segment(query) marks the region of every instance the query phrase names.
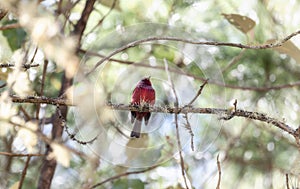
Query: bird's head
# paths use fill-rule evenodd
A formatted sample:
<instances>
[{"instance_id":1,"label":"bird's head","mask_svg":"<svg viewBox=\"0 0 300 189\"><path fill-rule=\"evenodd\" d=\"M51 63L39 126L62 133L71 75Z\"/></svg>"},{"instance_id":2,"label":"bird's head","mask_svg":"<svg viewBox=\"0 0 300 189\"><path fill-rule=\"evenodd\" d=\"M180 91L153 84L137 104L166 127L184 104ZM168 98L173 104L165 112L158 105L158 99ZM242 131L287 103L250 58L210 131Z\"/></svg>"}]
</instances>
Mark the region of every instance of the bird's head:
<instances>
[{"instance_id":1,"label":"bird's head","mask_svg":"<svg viewBox=\"0 0 300 189\"><path fill-rule=\"evenodd\" d=\"M151 76L149 76L144 78L140 81L140 82L145 85L150 85L151 87L151 81L150 80Z\"/></svg>"}]
</instances>

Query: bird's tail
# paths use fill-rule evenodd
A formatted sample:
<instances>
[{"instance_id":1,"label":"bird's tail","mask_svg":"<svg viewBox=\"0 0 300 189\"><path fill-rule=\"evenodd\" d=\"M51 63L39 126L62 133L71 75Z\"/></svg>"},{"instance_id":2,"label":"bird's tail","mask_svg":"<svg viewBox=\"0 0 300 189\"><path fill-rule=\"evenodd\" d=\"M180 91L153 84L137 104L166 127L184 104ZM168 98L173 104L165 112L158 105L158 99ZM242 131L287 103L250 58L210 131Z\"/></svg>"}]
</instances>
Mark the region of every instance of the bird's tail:
<instances>
[{"instance_id":1,"label":"bird's tail","mask_svg":"<svg viewBox=\"0 0 300 189\"><path fill-rule=\"evenodd\" d=\"M141 127L142 121L136 119L134 123L133 129L130 136L133 137L139 138L140 137Z\"/></svg>"}]
</instances>

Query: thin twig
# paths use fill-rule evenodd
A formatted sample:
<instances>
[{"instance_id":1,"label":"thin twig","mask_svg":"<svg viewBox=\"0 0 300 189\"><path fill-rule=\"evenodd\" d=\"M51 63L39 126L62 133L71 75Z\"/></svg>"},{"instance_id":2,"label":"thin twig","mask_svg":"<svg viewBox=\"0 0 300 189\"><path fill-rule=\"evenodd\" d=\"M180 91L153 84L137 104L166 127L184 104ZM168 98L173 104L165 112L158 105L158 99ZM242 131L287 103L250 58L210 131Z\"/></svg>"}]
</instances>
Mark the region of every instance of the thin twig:
<instances>
[{"instance_id":1,"label":"thin twig","mask_svg":"<svg viewBox=\"0 0 300 189\"><path fill-rule=\"evenodd\" d=\"M22 26L18 23L15 23L6 25L0 27L0 31L4 30L13 29L19 28Z\"/></svg>"},{"instance_id":2,"label":"thin twig","mask_svg":"<svg viewBox=\"0 0 300 189\"><path fill-rule=\"evenodd\" d=\"M286 183L287 189L290 189L289 184L289 177L287 173L286 176Z\"/></svg>"},{"instance_id":3,"label":"thin twig","mask_svg":"<svg viewBox=\"0 0 300 189\"><path fill-rule=\"evenodd\" d=\"M234 112L236 112L237 108L237 100L236 98L233 104L234 106Z\"/></svg>"},{"instance_id":4,"label":"thin twig","mask_svg":"<svg viewBox=\"0 0 300 189\"><path fill-rule=\"evenodd\" d=\"M187 112L184 116L184 117L186 120L186 127L188 130L191 136L191 148L193 152L194 150L194 134L191 127L190 123L189 122L188 115Z\"/></svg>"},{"instance_id":5,"label":"thin twig","mask_svg":"<svg viewBox=\"0 0 300 189\"><path fill-rule=\"evenodd\" d=\"M44 156L44 154L19 154L7 152L0 152L0 155L8 156L13 157L21 157L36 156Z\"/></svg>"},{"instance_id":6,"label":"thin twig","mask_svg":"<svg viewBox=\"0 0 300 189\"><path fill-rule=\"evenodd\" d=\"M22 64L22 67L26 69L28 69L33 67L37 67L40 65L38 64ZM4 64L0 64L0 68L4 68L15 67L15 64L7 63L2 63Z\"/></svg>"},{"instance_id":7,"label":"thin twig","mask_svg":"<svg viewBox=\"0 0 300 189\"><path fill-rule=\"evenodd\" d=\"M182 149L179 132L178 115L179 114L178 107L179 103L177 94L176 92L174 83L170 75L168 68L168 63L165 58L164 60L165 68L166 73L168 77L168 81L171 83L171 87L174 95L175 97L175 111L176 111L174 115L175 115L175 119L176 133L177 142L180 159L181 172L184 180L185 185L187 189L189 188L187 183L187 179L185 173L185 169L184 160L182 154Z\"/></svg>"},{"instance_id":8,"label":"thin twig","mask_svg":"<svg viewBox=\"0 0 300 189\"><path fill-rule=\"evenodd\" d=\"M274 43L269 43L261 45L246 45L238 43L221 42L205 41L198 41L180 38L174 37L150 37L134 41L127 44L117 49L102 59L98 62L96 64L86 75L90 75L94 70L104 62L108 60L115 55L125 50L136 46L147 42L156 41L174 41L191 44L197 45L218 46L225 46L238 48L245 49L267 49L282 46L283 42L284 43L293 37L299 34L300 34L300 30L297 31L289 35L283 39L278 41Z\"/></svg>"},{"instance_id":9,"label":"thin twig","mask_svg":"<svg viewBox=\"0 0 300 189\"><path fill-rule=\"evenodd\" d=\"M221 168L219 158L219 153L217 156L217 160L218 174L218 181L216 189L220 189L221 179Z\"/></svg>"},{"instance_id":10,"label":"thin twig","mask_svg":"<svg viewBox=\"0 0 300 189\"><path fill-rule=\"evenodd\" d=\"M74 134L70 133L69 129L66 123L66 122L63 117L61 111L59 107L59 105L57 105L57 110L59 117L59 118L61 121L61 126L63 127L70 138L72 140L80 144L84 145L93 143L96 139L97 139L98 135L90 140L88 141L83 141L79 140L76 138L75 137L77 133Z\"/></svg>"},{"instance_id":11,"label":"thin twig","mask_svg":"<svg viewBox=\"0 0 300 189\"><path fill-rule=\"evenodd\" d=\"M18 189L21 189L23 185L23 181L24 182L27 171L31 157L32 156L27 156L27 161L26 161L24 169L23 169L21 178L19 184Z\"/></svg>"},{"instance_id":12,"label":"thin twig","mask_svg":"<svg viewBox=\"0 0 300 189\"><path fill-rule=\"evenodd\" d=\"M208 80L207 78L205 81L200 87L197 93L193 99L189 102L187 106L191 106L194 101L198 98L202 91L205 85L207 84Z\"/></svg>"},{"instance_id":13,"label":"thin twig","mask_svg":"<svg viewBox=\"0 0 300 189\"><path fill-rule=\"evenodd\" d=\"M117 126L113 123L110 124L114 126L114 127L117 131L118 132L124 137L128 139L132 139L127 135Z\"/></svg>"},{"instance_id":14,"label":"thin twig","mask_svg":"<svg viewBox=\"0 0 300 189\"><path fill-rule=\"evenodd\" d=\"M210 80L209 82L208 80L208 84L210 84L218 86L237 90L248 90L253 91L264 92L272 90L279 90L283 89L296 87L300 86L300 81L297 81L293 83L284 84L269 86L258 87L246 86L239 86L230 84L226 84L222 82ZM131 61L121 60L113 58L110 58L107 60L116 62L121 64L132 65L140 67L150 68L152 69L165 70L165 66L151 66L151 65L140 62L135 62ZM178 70L170 68L169 67L169 71L172 72L190 77L196 80L199 80L205 82L206 79L196 75L189 73L187 73L181 69L182 70ZM80 48L80 52L85 53L88 55L95 56L103 58L105 57L104 55L94 52L81 49Z\"/></svg>"},{"instance_id":15,"label":"thin twig","mask_svg":"<svg viewBox=\"0 0 300 189\"><path fill-rule=\"evenodd\" d=\"M48 59L45 59L44 62L42 77L41 84L40 94L38 95L43 96L44 94L44 89L46 74L48 63ZM37 121L39 118L40 107L40 103L38 103L37 105L36 116Z\"/></svg>"},{"instance_id":16,"label":"thin twig","mask_svg":"<svg viewBox=\"0 0 300 189\"><path fill-rule=\"evenodd\" d=\"M9 10L7 10L2 7L0 9L0 20L1 20L7 15L8 11Z\"/></svg>"},{"instance_id":17,"label":"thin twig","mask_svg":"<svg viewBox=\"0 0 300 189\"><path fill-rule=\"evenodd\" d=\"M2 83L4 84L0 85L0 88L3 88L7 86L7 83Z\"/></svg>"},{"instance_id":18,"label":"thin twig","mask_svg":"<svg viewBox=\"0 0 300 189\"><path fill-rule=\"evenodd\" d=\"M13 143L15 138L14 136L16 135L10 135L12 136L2 137L2 140L4 144L5 148L4 148L6 152L6 153L10 154L14 153L12 152L13 150ZM6 159L6 163L5 163L6 165L2 167L3 171L10 172L12 165L13 160L13 156L6 156L5 159ZM7 176L3 176L5 177L1 179L7 179Z\"/></svg>"},{"instance_id":19,"label":"thin twig","mask_svg":"<svg viewBox=\"0 0 300 189\"><path fill-rule=\"evenodd\" d=\"M19 106L19 110L23 113L26 121L31 120L31 116L29 114L23 107L24 106Z\"/></svg>"},{"instance_id":20,"label":"thin twig","mask_svg":"<svg viewBox=\"0 0 300 189\"><path fill-rule=\"evenodd\" d=\"M227 160L229 157L229 151L232 150L232 149L237 142L238 141L240 140L240 136L245 132L247 128L248 122L245 122L242 127L242 128L239 133L240 134L234 135L233 135L222 130L224 133L223 135L225 135L228 142L226 143L226 147L224 149L224 154L223 161ZM208 180L214 175L218 172L218 168L213 170L206 178L203 183L207 183ZM230 136L227 135L229 134Z\"/></svg>"},{"instance_id":21,"label":"thin twig","mask_svg":"<svg viewBox=\"0 0 300 189\"><path fill-rule=\"evenodd\" d=\"M154 169L158 167L159 166L161 165L159 164L152 166L146 169L145 169L138 171L134 171L122 173L118 175L111 177L103 181L92 186L91 189L95 188L104 184L105 183L118 179L121 177L127 176L133 174L138 174L146 172Z\"/></svg>"},{"instance_id":22,"label":"thin twig","mask_svg":"<svg viewBox=\"0 0 300 189\"><path fill-rule=\"evenodd\" d=\"M29 64L32 64L34 60L38 50L38 47L36 47L34 52L33 56L30 61Z\"/></svg>"},{"instance_id":23,"label":"thin twig","mask_svg":"<svg viewBox=\"0 0 300 189\"><path fill-rule=\"evenodd\" d=\"M243 49L240 53L231 60L228 65L227 65L222 69L222 73L223 75L226 70L227 72L227 68L228 69L235 64L241 59L243 55L246 51L246 49Z\"/></svg>"},{"instance_id":24,"label":"thin twig","mask_svg":"<svg viewBox=\"0 0 300 189\"><path fill-rule=\"evenodd\" d=\"M112 4L112 5L109 10L98 22L91 30L89 33L92 33L104 20L112 11L115 7L116 6L116 2L119 0L114 0Z\"/></svg>"}]
</instances>

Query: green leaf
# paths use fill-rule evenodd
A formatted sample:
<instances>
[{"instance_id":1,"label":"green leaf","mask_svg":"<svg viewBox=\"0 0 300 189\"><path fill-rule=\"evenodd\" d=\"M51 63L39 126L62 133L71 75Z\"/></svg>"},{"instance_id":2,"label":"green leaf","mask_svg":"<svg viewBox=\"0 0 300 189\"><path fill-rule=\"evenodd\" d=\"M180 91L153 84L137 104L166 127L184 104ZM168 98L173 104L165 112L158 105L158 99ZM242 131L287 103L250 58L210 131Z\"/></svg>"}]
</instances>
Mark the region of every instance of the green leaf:
<instances>
[{"instance_id":1,"label":"green leaf","mask_svg":"<svg viewBox=\"0 0 300 189\"><path fill-rule=\"evenodd\" d=\"M4 30L2 35L6 37L10 47L12 51L14 51L20 48L22 45L24 41L26 36L26 31L21 28L16 28L14 29ZM9 24L16 23L16 21L14 19L13 21L9 21L4 24Z\"/></svg>"},{"instance_id":2,"label":"green leaf","mask_svg":"<svg viewBox=\"0 0 300 189\"><path fill-rule=\"evenodd\" d=\"M153 54L154 54L156 58L162 59L166 59L171 62L175 61L174 60L175 54L176 53L175 50L167 46L162 46L154 45L152 46L153 50Z\"/></svg>"},{"instance_id":3,"label":"green leaf","mask_svg":"<svg viewBox=\"0 0 300 189\"><path fill-rule=\"evenodd\" d=\"M103 5L110 8L114 5L114 9L121 11L119 10L121 10L120 7L120 1L119 0L102 0L101 3ZM113 1L117 1L115 2ZM113 4L115 3L115 5Z\"/></svg>"},{"instance_id":4,"label":"green leaf","mask_svg":"<svg viewBox=\"0 0 300 189\"><path fill-rule=\"evenodd\" d=\"M119 180L114 183L112 188L115 189L126 189L130 188L139 189L144 189L145 187L145 183L138 179L121 179Z\"/></svg>"},{"instance_id":5,"label":"green leaf","mask_svg":"<svg viewBox=\"0 0 300 189\"><path fill-rule=\"evenodd\" d=\"M222 14L228 21L229 22L233 25L238 29L244 33L246 34L248 32L256 25L255 20L254 22L251 18L237 14Z\"/></svg>"}]
</instances>

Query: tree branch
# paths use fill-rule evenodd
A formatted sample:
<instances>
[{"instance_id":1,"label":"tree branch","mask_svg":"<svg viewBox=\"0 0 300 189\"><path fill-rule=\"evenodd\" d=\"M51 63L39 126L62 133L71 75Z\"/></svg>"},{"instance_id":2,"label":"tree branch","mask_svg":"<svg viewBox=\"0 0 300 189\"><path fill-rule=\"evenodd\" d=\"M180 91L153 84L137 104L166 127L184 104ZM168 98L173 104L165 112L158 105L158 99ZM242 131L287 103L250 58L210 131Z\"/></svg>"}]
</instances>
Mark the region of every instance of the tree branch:
<instances>
[{"instance_id":1,"label":"tree branch","mask_svg":"<svg viewBox=\"0 0 300 189\"><path fill-rule=\"evenodd\" d=\"M97 0L87 0L84 8L81 14L81 16L74 29L72 33L77 36L77 43L76 50L77 54L81 43L82 36L86 27L89 17L93 9L94 4ZM52 115L53 119L52 136L52 140L60 141L63 133L62 120L66 121L68 109L68 104L60 104L56 103L56 105L61 105L61 107L57 108L55 114ZM39 189L49 189L51 185L52 179L55 172L56 167L57 163L55 159L49 160L45 159L41 171L38 186ZM73 77L68 77L66 71L65 71L61 80L62 84L59 94L61 97L67 90L67 89L71 87L73 83ZM52 152L51 146L47 145L46 155ZM58 99L55 100L58 101Z\"/></svg>"},{"instance_id":2,"label":"tree branch","mask_svg":"<svg viewBox=\"0 0 300 189\"><path fill-rule=\"evenodd\" d=\"M269 43L261 45L246 45L238 43L221 42L207 41L197 41L186 39L174 37L150 37L134 41L127 44L121 47L110 53L110 54L103 58L98 62L96 64L88 73L86 73L87 76L93 72L99 66L104 62L108 60L115 55L125 50L136 46L147 42L156 41L173 41L191 44L197 45L218 46L225 46L238 48L245 49L267 49L282 46L283 42L284 43L293 37L299 34L300 34L300 30L297 31L289 35L283 39L278 41L274 43Z\"/></svg>"},{"instance_id":3,"label":"tree branch","mask_svg":"<svg viewBox=\"0 0 300 189\"><path fill-rule=\"evenodd\" d=\"M22 64L22 67L26 69L28 69L33 67L37 67L40 65L38 64ZM5 64L0 64L0 68L16 67L15 66L15 64L7 63L3 63Z\"/></svg>"},{"instance_id":4,"label":"tree branch","mask_svg":"<svg viewBox=\"0 0 300 189\"><path fill-rule=\"evenodd\" d=\"M122 173L118 175L111 177L103 181L92 186L91 189L93 189L99 186L104 184L105 183L109 182L113 180L119 179L121 177L127 176L133 174L138 174L146 172L154 169L158 167L159 165L160 167L160 164L156 164L158 165L155 165L143 170L135 171L128 172Z\"/></svg>"},{"instance_id":5,"label":"tree branch","mask_svg":"<svg viewBox=\"0 0 300 189\"><path fill-rule=\"evenodd\" d=\"M73 104L68 100L60 98L53 98L42 96L33 96L21 97L14 95L11 96L13 102L18 103L26 103L43 104L60 105L68 106L72 106Z\"/></svg>"},{"instance_id":6,"label":"tree branch","mask_svg":"<svg viewBox=\"0 0 300 189\"><path fill-rule=\"evenodd\" d=\"M21 157L36 156L44 156L44 154L20 154L8 152L0 152L0 155L8 156L13 157Z\"/></svg>"},{"instance_id":7,"label":"tree branch","mask_svg":"<svg viewBox=\"0 0 300 189\"><path fill-rule=\"evenodd\" d=\"M189 124L188 114L185 114L183 117L186 121L185 127L189 132L191 136L191 148L193 152L194 150L194 134L191 127L190 122Z\"/></svg>"},{"instance_id":8,"label":"tree branch","mask_svg":"<svg viewBox=\"0 0 300 189\"><path fill-rule=\"evenodd\" d=\"M205 81L200 87L197 93L193 99L189 102L187 106L191 106L193 103L199 96L201 94L204 87L206 85L208 81L208 79L206 80Z\"/></svg>"},{"instance_id":9,"label":"tree branch","mask_svg":"<svg viewBox=\"0 0 300 189\"><path fill-rule=\"evenodd\" d=\"M107 106L114 110L133 111L147 112L166 113L172 114L176 113L185 114L190 113L209 114L213 114L217 115L222 116L222 119L229 117L231 118L236 117L242 117L254 120L256 120L271 124L288 133L293 136L297 136L296 131L288 125L283 122L271 117L270 117L263 113L247 111L246 110L236 109L236 111L232 112L228 109L212 108L199 108L187 106L180 107L176 108L168 106L149 106L151 107L131 105L119 104L107 103ZM23 98L15 96L12 96L12 101L18 103L41 103L55 105L59 104L60 105L71 106L75 106L69 100L58 98L41 97L35 96L31 96Z\"/></svg>"},{"instance_id":10,"label":"tree branch","mask_svg":"<svg viewBox=\"0 0 300 189\"><path fill-rule=\"evenodd\" d=\"M96 1L97 0L87 0L83 11L79 20L75 26L73 34L78 36L78 47L80 46L80 42L84 31L86 27L88 19L90 15L93 10L93 7Z\"/></svg>"},{"instance_id":11,"label":"tree branch","mask_svg":"<svg viewBox=\"0 0 300 189\"><path fill-rule=\"evenodd\" d=\"M219 159L219 153L217 156L217 160L218 174L218 181L216 189L220 189L221 179L221 167Z\"/></svg>"},{"instance_id":12,"label":"tree branch","mask_svg":"<svg viewBox=\"0 0 300 189\"><path fill-rule=\"evenodd\" d=\"M290 189L289 184L289 177L287 173L286 176L286 185L287 189Z\"/></svg>"},{"instance_id":13,"label":"tree branch","mask_svg":"<svg viewBox=\"0 0 300 189\"><path fill-rule=\"evenodd\" d=\"M89 33L93 32L97 27L101 25L107 16L112 12L115 7L118 0L113 0L112 6L111 6L109 10L98 22L91 30Z\"/></svg>"},{"instance_id":14,"label":"tree branch","mask_svg":"<svg viewBox=\"0 0 300 189\"><path fill-rule=\"evenodd\" d=\"M240 86L229 84L225 84L225 83L212 80L206 82L209 84L212 84L218 86L232 89L241 90L246 90L253 91L264 92L272 90L279 90L283 89L296 87L300 86L300 81L297 81L293 83L282 84L278 85L268 86L259 87L247 86ZM123 60L112 58L110 58L107 60L116 62L121 64L132 65L140 67L150 68L155 69L162 70L166 69L162 66L151 66L151 65L140 62L129 61L127 60ZM190 73L186 73L185 71L181 70L180 71L175 69L169 68L169 71L175 73L187 76L192 78L196 80L204 81L205 83L206 79ZM78 50L81 52L91 56L95 56L99 57L104 58L105 56L96 52L88 51L81 49Z\"/></svg>"},{"instance_id":15,"label":"tree branch","mask_svg":"<svg viewBox=\"0 0 300 189\"><path fill-rule=\"evenodd\" d=\"M165 69L168 79L168 80L171 85L172 90L175 97L175 108L176 110L174 118L175 118L176 135L177 143L178 150L180 159L181 173L183 177L186 188L189 189L187 182L187 180L185 172L186 172L185 167L184 161L182 153L182 147L180 139L179 129L178 118L179 111L177 111L179 103L178 101L178 97L176 92L174 83L169 73L168 67L168 63L164 58ZM198 96L196 94L196 96L191 102L192 104L193 100Z\"/></svg>"},{"instance_id":16,"label":"tree branch","mask_svg":"<svg viewBox=\"0 0 300 189\"><path fill-rule=\"evenodd\" d=\"M49 61L48 63L48 59L45 59L44 62L43 70L42 75L41 86L39 94L39 96L43 96L44 94L44 89L46 74L47 69ZM37 104L36 113L36 118L38 121L39 117L40 107L40 103Z\"/></svg>"},{"instance_id":17,"label":"tree branch","mask_svg":"<svg viewBox=\"0 0 300 189\"><path fill-rule=\"evenodd\" d=\"M263 113L247 111L245 110L237 109L236 111L232 112L228 109L212 108L197 108L186 106L176 108L167 106L163 107L156 106L146 107L140 107L132 105L116 104L109 103L106 105L115 110L139 111L144 112L170 113L171 114L177 113L184 114L188 113L209 114L214 114L220 116L222 120L225 117L243 117L249 119L260 121L271 124L280 129L292 135L293 136L297 136L297 134L295 130L288 125L283 122L271 117L270 117Z\"/></svg>"},{"instance_id":18,"label":"tree branch","mask_svg":"<svg viewBox=\"0 0 300 189\"><path fill-rule=\"evenodd\" d=\"M50 159L50 160L45 158L41 169L40 176L38 184L38 189L50 189L52 180L53 177L56 169L56 165L57 165L56 159ZM63 131L63 127L61 127L61 119L60 119L58 114L58 110L56 110L56 111L52 116L53 119L52 124L52 136L51 140L61 141L61 139ZM63 95L66 91L72 84L72 78L68 78L66 74L66 72L64 72L62 80L62 84L59 96ZM62 117L63 117L65 121L66 119L68 108L66 105L61 105L60 109L61 111ZM46 146L46 156L48 156L52 151L52 149L48 142Z\"/></svg>"},{"instance_id":19,"label":"tree branch","mask_svg":"<svg viewBox=\"0 0 300 189\"><path fill-rule=\"evenodd\" d=\"M270 117L263 113L247 111L245 110L237 109L233 112L227 109L213 108L197 108L188 106L178 107L176 108L168 106L152 106L148 107L144 106L131 105L119 104L107 103L107 106L115 110L135 111L146 112L167 113L172 114L176 113L185 114L190 113L209 114L213 114L217 115L222 116L223 119L227 117L242 117L254 120L263 121L261 122L269 123L281 129L294 136L297 136L297 132L288 125L283 122L277 120L277 119ZM35 96L30 96L23 98L14 95L10 97L12 97L12 101L18 103L41 103L55 105L74 106L69 100L58 98L41 97Z\"/></svg>"},{"instance_id":20,"label":"tree branch","mask_svg":"<svg viewBox=\"0 0 300 189\"><path fill-rule=\"evenodd\" d=\"M27 156L27 158L24 169L23 168L22 174L18 188L19 189L21 189L24 181L25 179L25 178L29 164L31 157L32 156Z\"/></svg>"},{"instance_id":21,"label":"tree branch","mask_svg":"<svg viewBox=\"0 0 300 189\"><path fill-rule=\"evenodd\" d=\"M2 30L6 30L19 28L22 26L18 23L14 23L12 24L8 24L0 27L0 32Z\"/></svg>"}]
</instances>

